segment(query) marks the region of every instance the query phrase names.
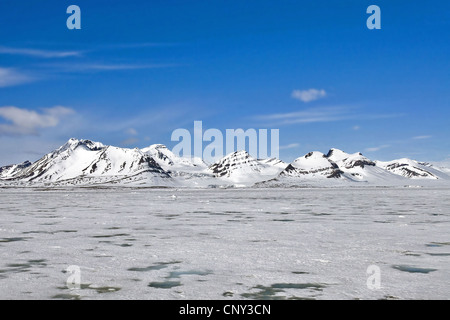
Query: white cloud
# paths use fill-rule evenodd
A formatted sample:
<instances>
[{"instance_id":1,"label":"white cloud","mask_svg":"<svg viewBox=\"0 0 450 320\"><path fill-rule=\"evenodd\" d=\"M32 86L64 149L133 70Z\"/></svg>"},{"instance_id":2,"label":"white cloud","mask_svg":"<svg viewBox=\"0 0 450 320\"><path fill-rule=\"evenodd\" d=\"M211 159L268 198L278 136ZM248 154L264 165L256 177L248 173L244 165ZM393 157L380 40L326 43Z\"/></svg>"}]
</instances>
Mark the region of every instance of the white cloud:
<instances>
[{"instance_id":1,"label":"white cloud","mask_svg":"<svg viewBox=\"0 0 450 320\"><path fill-rule=\"evenodd\" d=\"M357 125L353 126L352 129L356 131L360 130L361 127Z\"/></svg>"},{"instance_id":2,"label":"white cloud","mask_svg":"<svg viewBox=\"0 0 450 320\"><path fill-rule=\"evenodd\" d=\"M80 56L82 53L79 51L62 51L42 50L26 48L16 48L6 47L0 46L0 54L22 55L26 56L30 56L42 58L63 58L67 57Z\"/></svg>"},{"instance_id":3,"label":"white cloud","mask_svg":"<svg viewBox=\"0 0 450 320\"><path fill-rule=\"evenodd\" d=\"M291 95L292 98L299 100L306 103L320 99L326 96L326 91L323 89L315 89L311 88L313 89L303 90L294 90Z\"/></svg>"},{"instance_id":4,"label":"white cloud","mask_svg":"<svg viewBox=\"0 0 450 320\"><path fill-rule=\"evenodd\" d=\"M1 68L0 66L0 88L2 87L6 87L18 85L25 83L30 82L34 80L33 78L27 75L20 72L13 68Z\"/></svg>"},{"instance_id":5,"label":"white cloud","mask_svg":"<svg viewBox=\"0 0 450 320\"><path fill-rule=\"evenodd\" d=\"M37 135L40 129L55 127L60 123L61 119L68 115L75 113L72 109L61 106L56 106L52 108L44 108L40 113L36 111L18 108L14 106L8 106L4 107L0 107L0 117L10 123L0 124L0 135Z\"/></svg>"},{"instance_id":6,"label":"white cloud","mask_svg":"<svg viewBox=\"0 0 450 320\"><path fill-rule=\"evenodd\" d=\"M420 140L432 138L432 136L430 135L423 135L421 136L416 136L411 139L417 140Z\"/></svg>"},{"instance_id":7,"label":"white cloud","mask_svg":"<svg viewBox=\"0 0 450 320\"><path fill-rule=\"evenodd\" d=\"M280 150L283 150L296 148L300 146L298 143L293 143L291 144L290 144L282 146L279 147Z\"/></svg>"}]
</instances>

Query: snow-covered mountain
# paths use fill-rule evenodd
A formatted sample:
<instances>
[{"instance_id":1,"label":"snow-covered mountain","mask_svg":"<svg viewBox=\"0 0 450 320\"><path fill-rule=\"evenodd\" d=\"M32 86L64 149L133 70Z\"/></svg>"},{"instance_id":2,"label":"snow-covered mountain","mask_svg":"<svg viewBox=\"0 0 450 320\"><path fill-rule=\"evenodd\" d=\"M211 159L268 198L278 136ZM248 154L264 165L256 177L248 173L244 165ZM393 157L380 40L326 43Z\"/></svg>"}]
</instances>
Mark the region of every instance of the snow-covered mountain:
<instances>
[{"instance_id":1,"label":"snow-covered mountain","mask_svg":"<svg viewBox=\"0 0 450 320\"><path fill-rule=\"evenodd\" d=\"M339 169L338 165L321 152L315 151L309 153L302 157L297 158L284 169L280 174L281 177L293 177L309 179L312 178L340 178L343 172Z\"/></svg>"},{"instance_id":2,"label":"snow-covered mountain","mask_svg":"<svg viewBox=\"0 0 450 320\"><path fill-rule=\"evenodd\" d=\"M360 153L350 154L338 149L330 149L327 154L317 151L311 152L288 163L275 158L265 159L255 159L245 151L233 152L209 166L200 159L183 158L176 155L165 146L160 144L155 144L143 149L131 149L108 146L88 140L70 139L67 143L33 163L27 161L19 164L0 167L0 186L35 186L46 185L50 186L83 185L120 185L162 187L204 187L251 186L256 185L265 187L278 186L293 186L316 185L321 186L342 185L431 185L450 184L450 168L406 159L401 159L387 162L370 160Z\"/></svg>"},{"instance_id":3,"label":"snow-covered mountain","mask_svg":"<svg viewBox=\"0 0 450 320\"><path fill-rule=\"evenodd\" d=\"M360 153L349 154L341 150L332 148L328 153L326 157L338 166L341 173L342 178L352 181L361 182L369 182L374 183L386 181L395 181L399 180L398 177L376 166L376 162L367 158Z\"/></svg>"},{"instance_id":4,"label":"snow-covered mountain","mask_svg":"<svg viewBox=\"0 0 450 320\"><path fill-rule=\"evenodd\" d=\"M440 175L442 179L441 173L438 169L434 169L431 165L424 163L420 163L416 161L404 158L402 159L385 162L380 161L376 161L376 165L388 171L393 173L407 178L416 179L439 179Z\"/></svg>"},{"instance_id":5,"label":"snow-covered mountain","mask_svg":"<svg viewBox=\"0 0 450 320\"><path fill-rule=\"evenodd\" d=\"M207 168L207 165L200 159L194 158L190 159L177 156L164 145L160 144L155 144L148 147L140 150L144 153L147 154L153 158L164 170L171 171L201 171Z\"/></svg>"},{"instance_id":6,"label":"snow-covered mountain","mask_svg":"<svg viewBox=\"0 0 450 320\"><path fill-rule=\"evenodd\" d=\"M178 186L195 187L204 187L213 186L221 182L216 180L214 174L209 169L207 164L201 159L193 157L194 158L188 158L180 157L176 155L164 145L160 144L155 144L140 150L154 159L171 177Z\"/></svg>"},{"instance_id":7,"label":"snow-covered mountain","mask_svg":"<svg viewBox=\"0 0 450 320\"><path fill-rule=\"evenodd\" d=\"M317 151L309 153L302 157L297 158L291 163L274 179L258 184L258 186L322 186L355 185L381 185L385 186L400 185L408 185L413 178L416 185L419 180L423 184L429 185L425 180L435 179L450 185L450 175L444 169L434 167L430 164L420 163L414 160L404 159L387 162L375 161L371 160L359 153L350 154L338 149L332 148L326 155Z\"/></svg>"},{"instance_id":8,"label":"snow-covered mountain","mask_svg":"<svg viewBox=\"0 0 450 320\"><path fill-rule=\"evenodd\" d=\"M280 166L281 161L277 159L259 160L253 158L250 154L245 151L236 151L226 156L209 167L209 169L216 177L221 178L227 181L238 183L244 183L257 182L274 178L283 170L283 165Z\"/></svg>"},{"instance_id":9,"label":"snow-covered mountain","mask_svg":"<svg viewBox=\"0 0 450 320\"><path fill-rule=\"evenodd\" d=\"M296 180L304 180L310 182L312 180L319 181L325 179L333 179L335 183L338 180L357 182L365 182L379 180L380 176L391 180L396 178L384 170L377 168L375 162L365 157L360 153L348 154L341 150L332 148L326 155L317 151L309 153L302 157L295 159L280 175L278 179L288 178L291 183Z\"/></svg>"},{"instance_id":10,"label":"snow-covered mountain","mask_svg":"<svg viewBox=\"0 0 450 320\"><path fill-rule=\"evenodd\" d=\"M127 149L110 146L105 146L100 143L87 140L82 140L70 139L66 144L54 151L46 155L34 163L29 165L27 162L21 170L14 170L13 174L8 174L5 180L14 181L40 183L53 183L84 184L103 182L112 182L125 179L138 181L147 180L158 185L165 185L170 178L167 172L159 166L157 162L150 156L137 149Z\"/></svg>"}]
</instances>

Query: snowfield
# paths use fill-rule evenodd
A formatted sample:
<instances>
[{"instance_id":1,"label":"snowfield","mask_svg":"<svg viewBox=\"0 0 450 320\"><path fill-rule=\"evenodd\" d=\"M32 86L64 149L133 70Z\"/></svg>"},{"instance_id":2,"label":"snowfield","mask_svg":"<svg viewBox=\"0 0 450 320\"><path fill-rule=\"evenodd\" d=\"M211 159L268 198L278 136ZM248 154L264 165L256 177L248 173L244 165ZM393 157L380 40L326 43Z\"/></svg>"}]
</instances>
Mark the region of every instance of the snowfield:
<instances>
[{"instance_id":1,"label":"snowfield","mask_svg":"<svg viewBox=\"0 0 450 320\"><path fill-rule=\"evenodd\" d=\"M448 188L431 188L377 187L218 189L80 188L26 189L5 188L0 191L0 299L448 299L450 295L450 200ZM81 285L79 289L69 289L66 284L68 266L77 265L81 271ZM381 288L372 290L367 287L367 268L373 264L380 268Z\"/></svg>"}]
</instances>

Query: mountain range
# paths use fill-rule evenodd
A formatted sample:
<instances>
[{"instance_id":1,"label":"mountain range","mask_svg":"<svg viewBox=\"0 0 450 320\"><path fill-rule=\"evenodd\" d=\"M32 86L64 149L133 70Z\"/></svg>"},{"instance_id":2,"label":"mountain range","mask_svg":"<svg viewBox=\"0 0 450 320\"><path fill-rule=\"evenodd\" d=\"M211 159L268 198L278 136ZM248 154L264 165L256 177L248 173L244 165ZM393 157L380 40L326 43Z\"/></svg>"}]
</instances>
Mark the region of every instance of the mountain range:
<instances>
[{"instance_id":1,"label":"mountain range","mask_svg":"<svg viewBox=\"0 0 450 320\"><path fill-rule=\"evenodd\" d=\"M359 153L350 154L338 149L330 149L327 154L315 151L300 157L289 163L275 158L265 159L256 159L245 151L236 151L209 165L199 158L183 158L174 154L165 145L155 144L143 149L131 149L108 146L88 140L70 139L67 143L33 163L26 161L20 164L5 166L0 168L0 186L24 187L41 186L108 186L167 187L278 187L339 186L450 186L450 169L405 158L386 162L372 160Z\"/></svg>"}]
</instances>

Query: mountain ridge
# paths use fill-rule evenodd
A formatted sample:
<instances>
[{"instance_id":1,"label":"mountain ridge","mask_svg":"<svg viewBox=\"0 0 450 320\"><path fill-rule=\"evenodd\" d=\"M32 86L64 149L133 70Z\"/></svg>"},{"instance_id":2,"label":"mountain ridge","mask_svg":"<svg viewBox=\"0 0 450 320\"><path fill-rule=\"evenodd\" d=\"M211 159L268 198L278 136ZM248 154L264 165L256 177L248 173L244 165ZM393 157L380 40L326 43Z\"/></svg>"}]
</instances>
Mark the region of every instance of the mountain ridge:
<instances>
[{"instance_id":1,"label":"mountain ridge","mask_svg":"<svg viewBox=\"0 0 450 320\"><path fill-rule=\"evenodd\" d=\"M264 186L271 187L275 185L295 186L310 185L328 186L341 185L407 185L412 182L419 185L445 181L450 185L450 169L405 158L389 161L371 160L359 152L351 154L332 147L326 154L319 151L310 152L288 163L276 158L256 159L245 151L235 151L209 165L200 159L179 157L162 144L155 144L143 149L131 149L105 145L99 142L72 138L65 144L32 163L28 161L22 163L0 167L0 186L34 186L45 185L50 186L69 185L120 185L162 187L197 187Z\"/></svg>"}]
</instances>

